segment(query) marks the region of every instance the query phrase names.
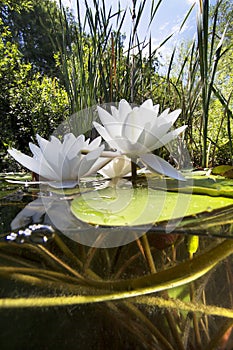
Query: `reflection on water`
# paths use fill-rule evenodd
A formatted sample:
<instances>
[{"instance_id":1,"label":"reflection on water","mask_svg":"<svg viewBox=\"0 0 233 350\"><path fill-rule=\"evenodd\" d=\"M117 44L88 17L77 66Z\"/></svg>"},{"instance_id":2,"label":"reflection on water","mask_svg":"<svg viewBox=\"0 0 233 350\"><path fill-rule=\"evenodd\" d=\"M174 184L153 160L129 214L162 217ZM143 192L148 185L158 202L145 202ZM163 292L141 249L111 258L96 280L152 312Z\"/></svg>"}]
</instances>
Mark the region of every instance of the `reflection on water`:
<instances>
[{"instance_id":1,"label":"reflection on water","mask_svg":"<svg viewBox=\"0 0 233 350\"><path fill-rule=\"evenodd\" d=\"M45 225L45 232L48 225L75 241L85 245L101 247L112 247L130 243L146 232L159 233L168 233L204 235L225 238L233 237L233 191L228 191L228 198L196 195L197 203L191 203L190 182L177 189L178 193L166 192L174 188L175 181L164 183L164 181L149 179L149 185L157 196L148 195L147 189L143 192L144 185L148 186L148 181L140 180L138 187L141 191L135 199L135 194L132 190L130 181L123 179L116 184L109 181L93 181L83 182L79 189L55 191L46 187L41 191L33 190L31 194L20 190L2 199L1 214L1 219L2 232L9 232L9 225L12 232L4 236L8 239L22 235L27 237L27 228L32 241L34 236L44 230L31 230L30 225L37 224ZM77 200L76 214L81 213L81 218L87 217L87 223L76 218L71 211L71 207ZM132 220L132 224L123 226L125 212L134 217L139 218ZM195 205L196 207L199 201L203 211L190 215ZM201 180L192 192L200 191ZM165 202L169 194L176 195L175 202L173 197ZM139 222L150 220L153 224L143 224ZM148 202L148 198L154 202L158 202L155 206ZM133 209L131 213L126 210L131 205ZM227 202L221 206L219 204L223 199ZM97 223L88 224L88 220L92 220ZM166 220L166 215L175 219ZM116 221L120 224L107 224ZM171 212L165 207L170 205ZM153 211L153 216L147 213ZM160 221L155 220L160 215ZM165 212L161 216L161 209ZM142 196L146 193L146 199ZM97 219L93 220L94 215Z\"/></svg>"},{"instance_id":2,"label":"reflection on water","mask_svg":"<svg viewBox=\"0 0 233 350\"><path fill-rule=\"evenodd\" d=\"M70 211L69 204L78 193L52 193L46 190L38 196L37 188L15 192L1 200L0 272L1 308L0 335L1 349L66 349L171 349L220 349L231 350L233 341L232 327L233 323L233 266L232 255L233 251L232 206L190 216L179 222L172 234L165 234L166 222L151 226L123 227L97 227L83 222L74 217ZM130 243L106 249L94 247L80 243L73 237L77 235L88 242L91 234L94 243L100 240L107 242L108 234L119 235L119 242L126 233L134 238ZM197 251L193 258L187 247L189 235L200 235ZM4 308L3 299L9 303L22 299L27 307L16 305L12 308ZM82 190L93 190L93 183L83 185ZM110 184L102 182L101 188ZM138 292L136 298L128 298ZM49 304L56 299L56 304ZM77 298L73 302L70 297Z\"/></svg>"}]
</instances>

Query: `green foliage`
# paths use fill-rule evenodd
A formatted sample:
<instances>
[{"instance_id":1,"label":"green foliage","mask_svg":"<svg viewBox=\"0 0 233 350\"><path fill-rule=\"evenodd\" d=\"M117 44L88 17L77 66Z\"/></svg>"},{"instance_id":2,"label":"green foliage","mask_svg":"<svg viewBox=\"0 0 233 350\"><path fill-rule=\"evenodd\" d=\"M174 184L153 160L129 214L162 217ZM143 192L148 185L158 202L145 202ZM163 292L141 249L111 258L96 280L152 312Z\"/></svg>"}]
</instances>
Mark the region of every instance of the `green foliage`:
<instances>
[{"instance_id":1,"label":"green foliage","mask_svg":"<svg viewBox=\"0 0 233 350\"><path fill-rule=\"evenodd\" d=\"M0 0L0 4L1 10L2 10L4 6L10 8L8 9L13 10L19 13L23 10L26 11L30 10L32 7L32 1L30 0Z\"/></svg>"},{"instance_id":2,"label":"green foliage","mask_svg":"<svg viewBox=\"0 0 233 350\"><path fill-rule=\"evenodd\" d=\"M228 16L229 22L226 28L225 11L230 10L229 3L219 0L215 6L210 7L208 1L204 2L200 1L197 28L198 37L191 42L187 42L177 48L178 54L175 59L171 58L173 65L170 63L168 72L169 80L167 81L165 98L169 99L173 104L182 108L182 119L188 126L185 137L194 165L212 166L215 164L228 163L232 163L232 142L231 138L232 130L232 50L232 46L230 38L232 38L232 17Z\"/></svg>"},{"instance_id":3,"label":"green foliage","mask_svg":"<svg viewBox=\"0 0 233 350\"><path fill-rule=\"evenodd\" d=\"M153 51L151 38L138 39L138 29L145 6L145 1L138 2L132 1L131 16L131 34L127 44L121 29L126 19L126 11L119 5L117 11L113 12L112 6L107 10L106 2L97 0L85 1L85 8L83 13L77 0L77 14L76 23L70 13L60 5L53 1L19 0L0 0L0 29L1 33L0 46L0 89L1 139L2 145L15 144L25 152L28 142L34 137L36 132L48 137L63 119L69 115L93 105L118 101L123 98L134 103L141 103L147 98L152 98L153 102L161 104L161 110L170 107L170 109L182 108L182 114L176 124L188 124L185 136L180 141L187 144L194 164L206 166L233 162L232 127L232 57L233 51L232 40L233 26L231 0L218 0L215 6L209 6L209 1L201 2L195 6L200 6L197 25L197 39L175 47L168 63L166 74L159 73L159 58L157 49ZM162 1L151 1L151 17L148 22L151 23ZM194 7L192 6L185 17L180 27L180 32ZM160 47L171 38L172 33L159 45ZM148 55L143 54L146 46Z\"/></svg>"},{"instance_id":4,"label":"green foliage","mask_svg":"<svg viewBox=\"0 0 233 350\"><path fill-rule=\"evenodd\" d=\"M27 146L28 140L35 138L35 134L38 133L42 136L46 136L51 135L54 130L64 119L67 115L68 106L67 95L64 89L60 88L57 79L44 76L42 76L38 73L33 76L32 80L28 80L26 84L22 84L15 87L10 90L10 107L14 116L17 120L17 126L19 131L17 133L21 147L23 142L22 137L22 130L23 132L23 137L26 142L25 147ZM30 119L30 127L27 125Z\"/></svg>"},{"instance_id":5,"label":"green foliage","mask_svg":"<svg viewBox=\"0 0 233 350\"><path fill-rule=\"evenodd\" d=\"M7 26L11 34L11 42L16 44L23 56L22 58L24 62L31 64L34 72L38 71L51 76L59 76L59 71L56 66L54 55L58 50L58 47L62 40L62 30L59 19L60 11L55 1L40 0L42 1L31 0L30 3L25 3L20 0L21 5L20 9L16 6L11 6L7 1L5 5L0 7L1 17L5 26ZM67 18L71 26L72 17L71 14L67 14Z\"/></svg>"},{"instance_id":6,"label":"green foliage","mask_svg":"<svg viewBox=\"0 0 233 350\"><path fill-rule=\"evenodd\" d=\"M32 140L37 132L47 137L51 134L56 127L67 115L68 106L67 95L64 89L60 87L57 79L43 76L38 73L32 75L32 70L31 65L22 62L22 55L18 50L17 45L7 40L9 33L5 33L0 42L0 114L0 134L2 147L1 154L2 161L1 168L7 168L6 161L8 158L6 151L7 147L14 145L23 151L28 151L28 142Z\"/></svg>"},{"instance_id":7,"label":"green foliage","mask_svg":"<svg viewBox=\"0 0 233 350\"><path fill-rule=\"evenodd\" d=\"M35 140L35 136L37 133L47 138L52 134L54 130L68 115L68 100L67 95L64 89L60 87L57 79L44 76L37 73L30 79L26 79L13 86L7 90L7 111L2 111L1 120L1 138L2 142L5 146L2 152L3 157L1 166L7 170L7 163L10 159L5 150L10 146L13 146L27 153L28 153L28 143L33 140Z\"/></svg>"},{"instance_id":8,"label":"green foliage","mask_svg":"<svg viewBox=\"0 0 233 350\"><path fill-rule=\"evenodd\" d=\"M119 8L114 14L111 7L107 13L105 1L100 2L93 0L92 4L94 11L87 1L84 15L81 19L79 3L77 1L77 24L74 38L70 34L70 27L65 13L60 17L61 25L63 29L63 44L59 52L58 59L58 63L61 67L70 101L71 112L74 113L81 109L89 107L98 103L105 103L118 101L123 98L133 102L141 102L144 98L145 92L150 90L151 76L155 73L158 68L158 58L151 52L148 58L144 58L142 50L146 43L140 43L137 37L136 29L141 17L144 6L143 4L139 6L128 49L124 45L124 37L121 32L122 27L125 17L126 11ZM134 97L132 101L132 91L134 91ZM113 28L113 21L117 22Z\"/></svg>"},{"instance_id":9,"label":"green foliage","mask_svg":"<svg viewBox=\"0 0 233 350\"><path fill-rule=\"evenodd\" d=\"M11 91L16 88L20 90L20 87L24 84L26 84L28 72L29 72L32 66L22 63L21 60L22 56L18 50L17 45L13 44L8 40L10 35L6 28L2 28L2 36L0 40L0 92L1 90L0 99L0 113L1 117L0 120L1 144L8 144L11 140L14 141L14 134L17 129L17 116L12 114L11 104L10 101Z\"/></svg>"},{"instance_id":10,"label":"green foliage","mask_svg":"<svg viewBox=\"0 0 233 350\"><path fill-rule=\"evenodd\" d=\"M67 94L57 78L49 77L41 73L36 73L33 64L29 62L20 50L20 46L13 37L12 28L5 23L2 15L0 25L1 36L0 41L0 120L1 160L0 169L11 170L11 160L7 153L7 147L12 146L17 147L28 154L28 143L34 139L37 132L47 138L54 130L68 115L68 103ZM0 3L1 12L8 6L7 11L14 11L15 15L22 16L31 9L29 2L22 2L13 3L6 1ZM44 32L41 39L46 37Z\"/></svg>"}]
</instances>

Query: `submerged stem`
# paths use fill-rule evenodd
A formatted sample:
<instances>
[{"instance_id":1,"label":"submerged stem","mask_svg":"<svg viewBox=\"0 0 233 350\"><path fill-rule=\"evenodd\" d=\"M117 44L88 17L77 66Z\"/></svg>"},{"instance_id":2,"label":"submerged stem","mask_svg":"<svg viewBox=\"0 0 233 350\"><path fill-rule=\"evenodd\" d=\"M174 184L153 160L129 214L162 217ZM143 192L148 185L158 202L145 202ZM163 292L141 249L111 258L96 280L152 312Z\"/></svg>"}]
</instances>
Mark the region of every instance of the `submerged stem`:
<instances>
[{"instance_id":1,"label":"submerged stem","mask_svg":"<svg viewBox=\"0 0 233 350\"><path fill-rule=\"evenodd\" d=\"M145 324L147 328L151 331L155 338L163 345L165 349L170 350L174 350L174 348L173 347L155 325L141 312L135 305L130 302L126 302L125 300L124 304L125 306L131 313L135 317Z\"/></svg>"},{"instance_id":2,"label":"submerged stem","mask_svg":"<svg viewBox=\"0 0 233 350\"><path fill-rule=\"evenodd\" d=\"M179 350L184 350L184 348L179 332L178 332L176 323L172 314L169 310L165 310L165 316L175 340L176 340L177 348ZM156 273L156 269L153 257L151 253L151 250L147 236L147 234L145 234L141 237L144 249L146 258L150 269L150 271L152 274ZM162 290L161 294L165 299L168 298L167 292Z\"/></svg>"},{"instance_id":3,"label":"submerged stem","mask_svg":"<svg viewBox=\"0 0 233 350\"><path fill-rule=\"evenodd\" d=\"M136 158L132 158L131 161L131 165L132 181L133 187L135 187L136 186L137 172Z\"/></svg>"},{"instance_id":4,"label":"submerged stem","mask_svg":"<svg viewBox=\"0 0 233 350\"><path fill-rule=\"evenodd\" d=\"M144 234L141 239L142 239L143 246L145 254L150 270L151 274L156 273L156 269L151 251L147 236L148 235Z\"/></svg>"},{"instance_id":5,"label":"submerged stem","mask_svg":"<svg viewBox=\"0 0 233 350\"><path fill-rule=\"evenodd\" d=\"M16 298L10 298L0 299L0 308L15 308L38 307L48 307L69 305L84 304L96 302L110 301L114 299L111 295L104 294L106 295L75 295L69 296L47 297ZM131 300L133 303L146 305L151 306L156 306L162 308L172 308L190 312L190 311L203 313L204 314L214 316L219 316L228 318L233 319L233 310L231 309L219 307L212 305L207 305L189 302L184 302L180 300L176 299L170 299L168 300L158 297L141 296L143 297L138 297Z\"/></svg>"},{"instance_id":6,"label":"submerged stem","mask_svg":"<svg viewBox=\"0 0 233 350\"><path fill-rule=\"evenodd\" d=\"M210 250L206 251L190 260L181 263L174 267L149 275L136 278L115 281L115 280L104 281L84 279L87 284L88 289L92 288L94 295L90 294L82 295L76 295L71 297L67 296L63 296L48 298L24 298L14 299L8 298L4 299L0 299L0 308L13 307L32 307L62 305L88 303L108 301L140 296L151 293L169 289L189 283L204 275L224 259L233 253L233 240L225 240ZM212 307L213 314L233 318L233 311ZM206 306L195 304L193 302L193 311L199 312L204 312ZM163 299L164 305L168 302L167 307L171 307L172 301ZM179 309L180 300L175 300L176 305ZM81 278L78 274L76 277ZM192 311L189 307L188 311ZM180 304L182 309L183 304Z\"/></svg>"}]
</instances>

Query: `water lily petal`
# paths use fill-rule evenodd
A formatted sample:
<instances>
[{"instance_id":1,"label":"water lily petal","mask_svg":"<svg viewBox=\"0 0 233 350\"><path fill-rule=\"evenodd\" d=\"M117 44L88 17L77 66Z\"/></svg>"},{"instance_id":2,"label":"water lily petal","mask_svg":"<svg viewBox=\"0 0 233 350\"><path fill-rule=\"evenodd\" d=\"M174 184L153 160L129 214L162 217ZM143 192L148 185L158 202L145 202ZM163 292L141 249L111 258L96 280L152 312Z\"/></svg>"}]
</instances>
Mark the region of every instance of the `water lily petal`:
<instances>
[{"instance_id":1,"label":"water lily petal","mask_svg":"<svg viewBox=\"0 0 233 350\"><path fill-rule=\"evenodd\" d=\"M100 146L102 139L100 135L99 137L95 138L88 146L87 148L89 152L90 151L94 150Z\"/></svg>"},{"instance_id":2,"label":"water lily petal","mask_svg":"<svg viewBox=\"0 0 233 350\"><path fill-rule=\"evenodd\" d=\"M160 124L164 123L164 120L165 122L168 114L169 114L170 108L168 108L164 110L158 117L158 124Z\"/></svg>"},{"instance_id":3,"label":"water lily petal","mask_svg":"<svg viewBox=\"0 0 233 350\"><path fill-rule=\"evenodd\" d=\"M37 160L36 159L26 155L19 151L13 148L12 149L8 149L8 153L18 162L30 170L36 173L38 173L39 168L39 164Z\"/></svg>"},{"instance_id":4,"label":"water lily petal","mask_svg":"<svg viewBox=\"0 0 233 350\"><path fill-rule=\"evenodd\" d=\"M29 145L29 147L34 156L35 159L41 159L42 153L40 148L36 145L30 142Z\"/></svg>"},{"instance_id":5,"label":"water lily petal","mask_svg":"<svg viewBox=\"0 0 233 350\"><path fill-rule=\"evenodd\" d=\"M156 115L158 116L159 112L160 105L158 104L156 105L154 105L153 108Z\"/></svg>"},{"instance_id":6,"label":"water lily petal","mask_svg":"<svg viewBox=\"0 0 233 350\"><path fill-rule=\"evenodd\" d=\"M148 129L149 129L155 124L157 124L157 116L156 111L155 111L152 109L147 109L142 107L135 109L130 113L128 115L125 121L125 123L130 123L134 125L143 127L144 128L147 124Z\"/></svg>"},{"instance_id":7,"label":"water lily petal","mask_svg":"<svg viewBox=\"0 0 233 350\"><path fill-rule=\"evenodd\" d=\"M110 162L111 160L111 158L99 157L96 161L91 167L88 171L89 172L85 173L85 176L88 176L99 171L99 169L100 169Z\"/></svg>"},{"instance_id":8,"label":"water lily petal","mask_svg":"<svg viewBox=\"0 0 233 350\"><path fill-rule=\"evenodd\" d=\"M98 106L97 109L99 117L101 121L104 126L109 123L115 123L116 121L116 119L109 113L104 109Z\"/></svg>"},{"instance_id":9,"label":"water lily petal","mask_svg":"<svg viewBox=\"0 0 233 350\"><path fill-rule=\"evenodd\" d=\"M59 189L64 188L73 188L78 185L78 181L66 180L68 181L50 181L49 180L48 185L51 187Z\"/></svg>"},{"instance_id":10,"label":"water lily petal","mask_svg":"<svg viewBox=\"0 0 233 350\"><path fill-rule=\"evenodd\" d=\"M119 138L114 141L118 144L117 145L116 149L120 151L122 155L123 154L126 155L131 158L137 157L141 154L148 152L147 146L146 148L145 145L138 142L134 143L131 142L127 139L123 138Z\"/></svg>"},{"instance_id":11,"label":"water lily petal","mask_svg":"<svg viewBox=\"0 0 233 350\"><path fill-rule=\"evenodd\" d=\"M72 178L71 177L71 172L72 166L71 168L72 161L65 155L61 153L59 153L59 157L58 162L56 166L57 171L60 182L62 180L75 180ZM77 176L75 176L75 178L76 180Z\"/></svg>"},{"instance_id":12,"label":"water lily petal","mask_svg":"<svg viewBox=\"0 0 233 350\"><path fill-rule=\"evenodd\" d=\"M106 130L112 139L113 139L116 137L117 137L121 136L122 130L122 123L118 120L116 119L110 114L105 110L100 107L97 107L100 119ZM93 123L94 126L99 123L93 122Z\"/></svg>"},{"instance_id":13,"label":"water lily petal","mask_svg":"<svg viewBox=\"0 0 233 350\"><path fill-rule=\"evenodd\" d=\"M56 179L57 179L57 174L52 170L54 169L50 168L48 164L43 162L24 154L16 149L13 148L8 150L9 154L18 162L28 169L45 178Z\"/></svg>"},{"instance_id":14,"label":"water lily petal","mask_svg":"<svg viewBox=\"0 0 233 350\"><path fill-rule=\"evenodd\" d=\"M165 131L166 133L173 124L174 124L181 112L181 109L178 109L170 113L161 114L158 118L158 125L159 127L163 125L170 125L170 127Z\"/></svg>"},{"instance_id":15,"label":"water lily petal","mask_svg":"<svg viewBox=\"0 0 233 350\"><path fill-rule=\"evenodd\" d=\"M145 149L145 145L146 147L147 145L145 142L146 137L146 133L147 133L145 129L143 129L143 130L139 137L137 141L137 144L141 144Z\"/></svg>"},{"instance_id":16,"label":"water lily petal","mask_svg":"<svg viewBox=\"0 0 233 350\"><path fill-rule=\"evenodd\" d=\"M140 107L140 108L143 107L141 108L153 109L153 104L152 99L146 99L148 100L144 101Z\"/></svg>"},{"instance_id":17,"label":"water lily petal","mask_svg":"<svg viewBox=\"0 0 233 350\"><path fill-rule=\"evenodd\" d=\"M50 138L52 140L50 142L57 144L58 147L60 147L61 143L61 141L56 137L52 135Z\"/></svg>"},{"instance_id":18,"label":"water lily petal","mask_svg":"<svg viewBox=\"0 0 233 350\"><path fill-rule=\"evenodd\" d=\"M129 103L124 99L122 99L119 103L119 112L118 119L120 122L124 122L128 115L132 110L132 109Z\"/></svg>"},{"instance_id":19,"label":"water lily petal","mask_svg":"<svg viewBox=\"0 0 233 350\"><path fill-rule=\"evenodd\" d=\"M167 124L165 123L159 126L157 125L159 124L154 124L149 130L147 126L146 130L147 130L145 138L145 142L149 150L153 151L155 149L163 146L163 145L160 141L166 134L172 125L169 123Z\"/></svg>"},{"instance_id":20,"label":"water lily petal","mask_svg":"<svg viewBox=\"0 0 233 350\"><path fill-rule=\"evenodd\" d=\"M139 126L141 125L136 125L130 121L131 118L129 118L123 126L122 133L122 137L129 140L132 143L136 143L140 136L143 131L143 127ZM126 118L128 119L128 117Z\"/></svg>"},{"instance_id":21,"label":"water lily petal","mask_svg":"<svg viewBox=\"0 0 233 350\"><path fill-rule=\"evenodd\" d=\"M117 143L115 142L114 137L111 137L113 136L109 134L107 130L103 126L96 122L93 122L93 124L95 128L102 137L109 145L111 148L116 149L117 149Z\"/></svg>"},{"instance_id":22,"label":"water lily petal","mask_svg":"<svg viewBox=\"0 0 233 350\"><path fill-rule=\"evenodd\" d=\"M63 162L63 161L65 158L70 159L74 158L81 150L81 148L85 143L85 139L84 135L80 135L80 137L76 138L73 134L69 133L64 136L64 140L63 141L62 146L59 152L59 162Z\"/></svg>"},{"instance_id":23,"label":"water lily petal","mask_svg":"<svg viewBox=\"0 0 233 350\"><path fill-rule=\"evenodd\" d=\"M149 99L145 101L140 107L140 109L143 108L150 110L152 110L154 113L155 117L157 117L159 112L159 106L160 108L159 104L153 106L153 104L152 99Z\"/></svg>"},{"instance_id":24,"label":"water lily petal","mask_svg":"<svg viewBox=\"0 0 233 350\"><path fill-rule=\"evenodd\" d=\"M40 135L36 134L36 138L40 148L43 153L45 147L46 147L49 142L49 141L41 137Z\"/></svg>"},{"instance_id":25,"label":"water lily petal","mask_svg":"<svg viewBox=\"0 0 233 350\"><path fill-rule=\"evenodd\" d=\"M153 129L151 130L146 129L144 133L145 135L145 139L144 143L146 147L145 148L147 149L146 153L150 152L148 151L153 151L156 143L159 141L159 136L157 136L157 129L153 134Z\"/></svg>"},{"instance_id":26,"label":"water lily petal","mask_svg":"<svg viewBox=\"0 0 233 350\"><path fill-rule=\"evenodd\" d=\"M31 143L29 143L30 150L31 150L34 156L33 158L36 159L38 164L43 164L43 170L39 169L37 173L41 175L46 171L47 174L49 172L45 170L47 169L45 168L49 168L51 171L52 169L54 173L53 177L57 178L58 177L60 172L60 168L58 164L58 160L57 153L56 151L55 154L52 154L52 162L48 162L45 157L40 148L37 146ZM46 147L47 148L51 147L49 146L49 142Z\"/></svg>"},{"instance_id":27,"label":"water lily petal","mask_svg":"<svg viewBox=\"0 0 233 350\"><path fill-rule=\"evenodd\" d=\"M119 157L115 158L111 161L105 166L100 170L97 172L100 174L105 178L109 178L122 177L130 173L131 169L131 161L128 157L124 156Z\"/></svg>"},{"instance_id":28,"label":"water lily petal","mask_svg":"<svg viewBox=\"0 0 233 350\"><path fill-rule=\"evenodd\" d=\"M180 172L179 172L166 161L159 157L153 154L149 153L141 156L140 158L145 165L149 167L149 169L150 169L160 174L162 174L181 181L186 181L186 180Z\"/></svg>"},{"instance_id":29,"label":"water lily petal","mask_svg":"<svg viewBox=\"0 0 233 350\"><path fill-rule=\"evenodd\" d=\"M42 152L43 154L43 158L48 162L52 169L53 168L56 172L58 169L58 160L59 162L58 155L59 155L58 151L59 149L57 144L53 142L48 142L46 146L44 146L44 148ZM61 149L61 144L60 147Z\"/></svg>"},{"instance_id":30,"label":"water lily petal","mask_svg":"<svg viewBox=\"0 0 233 350\"><path fill-rule=\"evenodd\" d=\"M119 113L118 109L114 106L109 107L111 108L111 112L113 117L117 120L119 119Z\"/></svg>"},{"instance_id":31,"label":"water lily petal","mask_svg":"<svg viewBox=\"0 0 233 350\"><path fill-rule=\"evenodd\" d=\"M127 116L132 110L131 106L129 104L126 100L122 99L119 104L119 108L118 110L115 106L111 106L111 111L112 115L118 122L123 123L125 120Z\"/></svg>"},{"instance_id":32,"label":"water lily petal","mask_svg":"<svg viewBox=\"0 0 233 350\"><path fill-rule=\"evenodd\" d=\"M184 125L166 134L158 140L154 146L155 147L154 150L164 146L168 143L174 139L187 128L187 125Z\"/></svg>"},{"instance_id":33,"label":"water lily petal","mask_svg":"<svg viewBox=\"0 0 233 350\"><path fill-rule=\"evenodd\" d=\"M78 172L78 178L80 178L87 174L89 170L92 166L93 166L97 159L101 154L104 148L104 146L102 146L97 149L93 151L92 151L83 157L80 163L79 169Z\"/></svg>"},{"instance_id":34,"label":"water lily petal","mask_svg":"<svg viewBox=\"0 0 233 350\"><path fill-rule=\"evenodd\" d=\"M77 155L72 159L70 159L69 164L70 171L69 176L68 178L73 180L77 180L78 179L78 175L80 163L82 158L83 158L83 155L80 153Z\"/></svg>"}]
</instances>

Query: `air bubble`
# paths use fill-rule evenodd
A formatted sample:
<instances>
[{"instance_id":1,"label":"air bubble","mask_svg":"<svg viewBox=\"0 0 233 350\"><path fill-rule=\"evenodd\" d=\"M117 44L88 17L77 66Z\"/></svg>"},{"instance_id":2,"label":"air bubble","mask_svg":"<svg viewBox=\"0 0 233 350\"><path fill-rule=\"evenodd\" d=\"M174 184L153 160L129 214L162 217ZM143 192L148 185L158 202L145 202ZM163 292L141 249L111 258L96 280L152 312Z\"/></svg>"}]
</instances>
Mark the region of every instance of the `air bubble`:
<instances>
[{"instance_id":1,"label":"air bubble","mask_svg":"<svg viewBox=\"0 0 233 350\"><path fill-rule=\"evenodd\" d=\"M18 243L20 244L27 243L40 244L44 244L48 242L54 238L55 231L52 227L52 226L40 224L33 224L35 225L30 225L26 228L25 229L21 229L17 232L12 232L1 239L5 241Z\"/></svg>"}]
</instances>

